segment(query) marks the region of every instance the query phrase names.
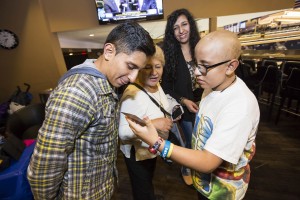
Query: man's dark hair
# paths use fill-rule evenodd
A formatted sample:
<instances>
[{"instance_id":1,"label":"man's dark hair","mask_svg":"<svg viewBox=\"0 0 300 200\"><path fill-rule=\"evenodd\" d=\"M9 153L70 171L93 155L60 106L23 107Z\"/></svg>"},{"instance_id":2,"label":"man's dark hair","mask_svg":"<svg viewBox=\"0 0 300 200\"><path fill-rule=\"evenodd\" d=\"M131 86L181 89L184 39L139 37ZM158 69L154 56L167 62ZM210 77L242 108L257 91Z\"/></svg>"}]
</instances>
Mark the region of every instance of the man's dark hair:
<instances>
[{"instance_id":1,"label":"man's dark hair","mask_svg":"<svg viewBox=\"0 0 300 200\"><path fill-rule=\"evenodd\" d=\"M164 71L168 74L169 79L174 80L176 76L176 67L178 64L179 55L181 54L181 48L180 44L176 38L174 32L174 25L176 22L179 16L184 15L187 19L190 25L190 39L189 37L190 52L192 56L192 60L195 61L194 50L196 45L200 39L199 32L195 21L191 13L186 9L178 9L173 12L168 16L167 21L163 43L163 48L165 55L166 62Z\"/></svg>"},{"instance_id":2,"label":"man's dark hair","mask_svg":"<svg viewBox=\"0 0 300 200\"><path fill-rule=\"evenodd\" d=\"M125 53L129 55L135 51L139 51L145 53L147 57L148 56L152 56L155 52L155 46L153 41L151 37L147 31L141 26L137 23L133 21L127 21L121 24L120 24L113 29L109 34L105 42L106 43L111 43L115 45L116 50L116 54L121 53L119 52Z\"/></svg>"}]
</instances>

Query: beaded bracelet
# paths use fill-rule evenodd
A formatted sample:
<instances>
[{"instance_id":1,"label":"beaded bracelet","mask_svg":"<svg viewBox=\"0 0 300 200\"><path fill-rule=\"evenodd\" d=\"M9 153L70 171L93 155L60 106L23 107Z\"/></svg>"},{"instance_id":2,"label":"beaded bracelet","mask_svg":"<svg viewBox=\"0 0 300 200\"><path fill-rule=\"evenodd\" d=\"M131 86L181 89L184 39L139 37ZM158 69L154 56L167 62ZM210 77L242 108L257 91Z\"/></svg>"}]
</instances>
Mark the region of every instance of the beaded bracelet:
<instances>
[{"instance_id":1,"label":"beaded bracelet","mask_svg":"<svg viewBox=\"0 0 300 200\"><path fill-rule=\"evenodd\" d=\"M166 157L169 158L170 158L171 155L174 147L174 145L175 144L171 143L170 148Z\"/></svg>"},{"instance_id":2,"label":"beaded bracelet","mask_svg":"<svg viewBox=\"0 0 300 200\"><path fill-rule=\"evenodd\" d=\"M167 156L168 152L170 148L171 142L167 140L166 139L164 147L160 155L161 155L161 157L165 159Z\"/></svg>"},{"instance_id":3,"label":"beaded bracelet","mask_svg":"<svg viewBox=\"0 0 300 200\"><path fill-rule=\"evenodd\" d=\"M148 151L153 154L156 154L160 146L163 141L163 140L160 136L157 141L156 141L152 147L150 146L149 145Z\"/></svg>"}]
</instances>

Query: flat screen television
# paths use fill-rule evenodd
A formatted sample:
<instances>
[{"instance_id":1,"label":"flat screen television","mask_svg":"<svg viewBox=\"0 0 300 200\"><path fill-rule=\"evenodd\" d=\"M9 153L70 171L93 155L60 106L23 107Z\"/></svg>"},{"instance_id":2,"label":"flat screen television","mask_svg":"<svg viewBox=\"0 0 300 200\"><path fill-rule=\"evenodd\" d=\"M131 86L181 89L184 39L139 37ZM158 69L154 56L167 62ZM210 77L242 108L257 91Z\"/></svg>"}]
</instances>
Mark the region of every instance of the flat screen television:
<instances>
[{"instance_id":1,"label":"flat screen television","mask_svg":"<svg viewBox=\"0 0 300 200\"><path fill-rule=\"evenodd\" d=\"M97 14L100 25L101 24L117 23L126 20L152 20L163 19L164 15L163 6L162 0L95 0L97 10Z\"/></svg>"}]
</instances>

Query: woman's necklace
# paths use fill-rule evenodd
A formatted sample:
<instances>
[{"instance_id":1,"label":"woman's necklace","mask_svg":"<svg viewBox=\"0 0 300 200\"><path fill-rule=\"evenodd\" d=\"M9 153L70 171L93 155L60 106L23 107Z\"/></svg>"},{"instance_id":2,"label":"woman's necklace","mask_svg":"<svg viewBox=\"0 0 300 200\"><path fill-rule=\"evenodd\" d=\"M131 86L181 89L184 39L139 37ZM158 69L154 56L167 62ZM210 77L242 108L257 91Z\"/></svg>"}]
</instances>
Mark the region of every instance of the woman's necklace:
<instances>
[{"instance_id":1,"label":"woman's necklace","mask_svg":"<svg viewBox=\"0 0 300 200\"><path fill-rule=\"evenodd\" d=\"M234 79L227 87L226 86L223 90L219 91L222 92L232 85L236 80L236 75Z\"/></svg>"},{"instance_id":2,"label":"woman's necklace","mask_svg":"<svg viewBox=\"0 0 300 200\"><path fill-rule=\"evenodd\" d=\"M160 107L164 107L163 106L161 98L160 90L158 89L159 90L153 93L150 93L152 97L153 96L159 103ZM158 95L159 96L156 95L157 93Z\"/></svg>"},{"instance_id":3,"label":"woman's necklace","mask_svg":"<svg viewBox=\"0 0 300 200\"><path fill-rule=\"evenodd\" d=\"M164 110L164 106L162 102L160 90L158 87L158 91L154 93L150 93L153 98L157 101L159 105L159 106L160 111L162 107ZM165 116L165 113L164 114Z\"/></svg>"}]
</instances>

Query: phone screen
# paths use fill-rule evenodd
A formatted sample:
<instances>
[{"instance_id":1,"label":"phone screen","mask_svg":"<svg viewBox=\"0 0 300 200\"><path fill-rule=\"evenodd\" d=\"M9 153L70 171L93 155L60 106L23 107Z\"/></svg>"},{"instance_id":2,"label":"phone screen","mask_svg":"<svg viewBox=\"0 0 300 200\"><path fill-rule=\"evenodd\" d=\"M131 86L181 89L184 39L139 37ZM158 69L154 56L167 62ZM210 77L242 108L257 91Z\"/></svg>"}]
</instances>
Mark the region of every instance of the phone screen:
<instances>
[{"instance_id":1,"label":"phone screen","mask_svg":"<svg viewBox=\"0 0 300 200\"><path fill-rule=\"evenodd\" d=\"M180 107L178 106L172 113L172 119L174 120L183 114L183 113Z\"/></svg>"},{"instance_id":2,"label":"phone screen","mask_svg":"<svg viewBox=\"0 0 300 200\"><path fill-rule=\"evenodd\" d=\"M145 121L133 114L128 113L124 112L120 112L122 113L127 117L134 121L140 125L142 126L146 126L146 125Z\"/></svg>"}]
</instances>

